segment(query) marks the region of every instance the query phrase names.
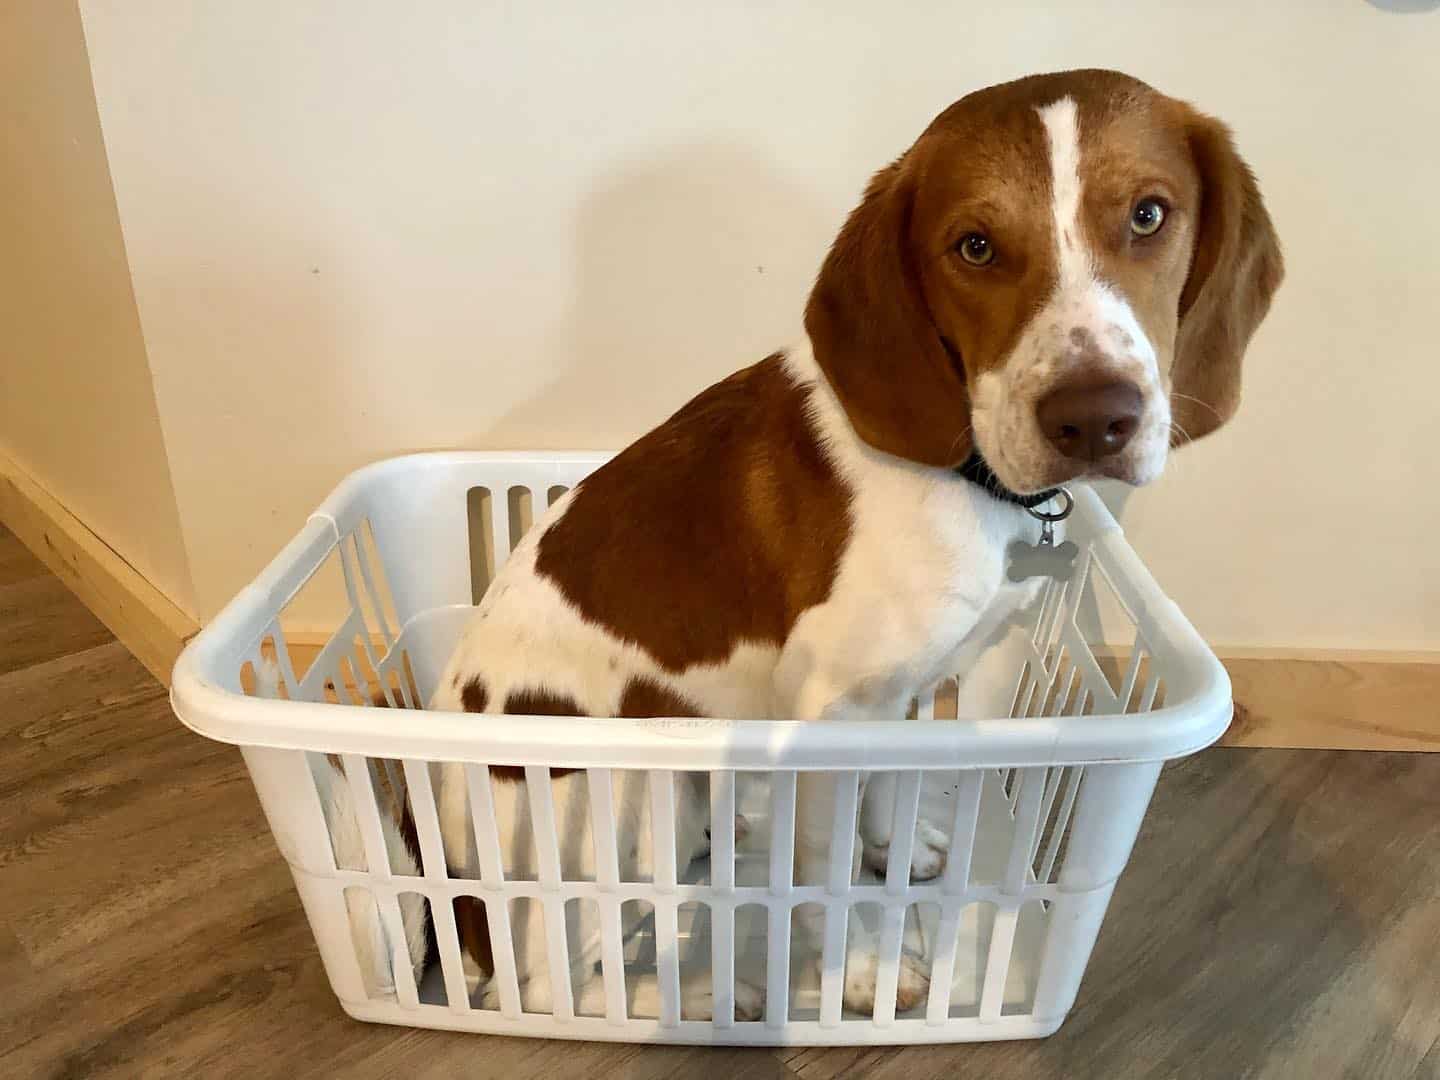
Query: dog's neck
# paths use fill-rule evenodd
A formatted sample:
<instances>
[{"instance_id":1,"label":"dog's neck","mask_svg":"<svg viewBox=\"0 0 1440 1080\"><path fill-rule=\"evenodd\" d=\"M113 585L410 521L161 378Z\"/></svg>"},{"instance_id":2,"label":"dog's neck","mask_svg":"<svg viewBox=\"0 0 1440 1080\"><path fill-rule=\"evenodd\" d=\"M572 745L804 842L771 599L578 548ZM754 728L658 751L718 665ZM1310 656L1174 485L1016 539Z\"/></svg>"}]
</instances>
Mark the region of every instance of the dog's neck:
<instances>
[{"instance_id":1,"label":"dog's neck","mask_svg":"<svg viewBox=\"0 0 1440 1080\"><path fill-rule=\"evenodd\" d=\"M1002 483L977 450L963 463L953 471L960 477L975 484L996 499L1028 509L1037 507L1057 496L1059 488L1048 489L1034 494L1022 495L1011 490Z\"/></svg>"}]
</instances>

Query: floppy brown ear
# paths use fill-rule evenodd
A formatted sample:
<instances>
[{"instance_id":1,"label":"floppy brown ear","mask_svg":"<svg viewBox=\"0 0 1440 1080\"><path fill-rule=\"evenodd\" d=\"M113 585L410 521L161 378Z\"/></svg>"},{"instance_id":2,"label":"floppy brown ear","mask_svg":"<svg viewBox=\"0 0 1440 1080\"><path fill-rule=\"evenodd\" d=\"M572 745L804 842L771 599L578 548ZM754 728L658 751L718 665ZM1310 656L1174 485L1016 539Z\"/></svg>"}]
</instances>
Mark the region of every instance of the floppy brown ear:
<instances>
[{"instance_id":1,"label":"floppy brown ear","mask_svg":"<svg viewBox=\"0 0 1440 1080\"><path fill-rule=\"evenodd\" d=\"M824 261L805 313L805 325L820 367L836 393L859 437L877 449L925 464L950 467L964 461L971 453L970 404L963 378L952 363L929 312L908 244L912 190L901 159L874 176L859 207L851 214Z\"/></svg>"},{"instance_id":2,"label":"floppy brown ear","mask_svg":"<svg viewBox=\"0 0 1440 1080\"><path fill-rule=\"evenodd\" d=\"M1211 433L1232 417L1240 401L1242 358L1249 341L1270 307L1270 302L1284 275L1283 259L1277 237L1252 172L1236 151L1229 130L1216 120L1192 112L1189 137L1190 148L1201 179L1201 205L1190 273L1181 296L1179 330L1172 373L1172 413L1176 427L1171 443L1176 446Z\"/></svg>"}]
</instances>

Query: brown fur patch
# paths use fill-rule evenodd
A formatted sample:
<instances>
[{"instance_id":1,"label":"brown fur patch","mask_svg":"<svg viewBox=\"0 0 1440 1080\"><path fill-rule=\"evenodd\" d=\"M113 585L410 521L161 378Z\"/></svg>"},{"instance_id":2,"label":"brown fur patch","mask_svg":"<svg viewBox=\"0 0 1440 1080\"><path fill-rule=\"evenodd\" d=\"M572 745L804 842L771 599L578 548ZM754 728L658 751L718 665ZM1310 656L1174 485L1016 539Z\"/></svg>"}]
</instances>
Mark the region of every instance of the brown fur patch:
<instances>
[{"instance_id":1,"label":"brown fur patch","mask_svg":"<svg viewBox=\"0 0 1440 1080\"><path fill-rule=\"evenodd\" d=\"M822 452L805 410L807 391L788 378L779 353L711 387L576 487L566 513L540 538L536 571L552 580L586 619L641 647L669 671L726 659L741 641L782 646L800 613L828 597L849 532L849 493Z\"/></svg>"},{"instance_id":2,"label":"brown fur patch","mask_svg":"<svg viewBox=\"0 0 1440 1080\"><path fill-rule=\"evenodd\" d=\"M1024 80L971 94L941 113L902 158L877 174L827 256L806 309L805 324L819 361L860 437L881 450L930 465L955 466L972 452L969 386L984 372L1000 365L1052 289L1056 278L1047 140L1033 103L1043 91ZM967 264L956 251L963 237L972 232L988 237L995 253L990 265Z\"/></svg>"},{"instance_id":3,"label":"brown fur patch","mask_svg":"<svg viewBox=\"0 0 1440 1080\"><path fill-rule=\"evenodd\" d=\"M527 688L509 692L506 696L503 711L507 715L558 716L587 716L573 697L541 688ZM502 765L491 765L489 771L493 781L508 782L521 782L525 780L525 770L524 766ZM556 767L550 770L551 779L563 777L582 770L575 768Z\"/></svg>"},{"instance_id":4,"label":"brown fur patch","mask_svg":"<svg viewBox=\"0 0 1440 1080\"><path fill-rule=\"evenodd\" d=\"M1180 302L1181 317L1172 375L1172 410L1178 433L1175 442L1188 441L1210 433L1229 420L1239 406L1242 357L1284 277L1284 261L1277 234L1262 199L1254 175L1236 151L1229 132L1222 124L1187 108L1189 144L1201 178L1202 210L1195 250Z\"/></svg>"},{"instance_id":5,"label":"brown fur patch","mask_svg":"<svg viewBox=\"0 0 1440 1080\"><path fill-rule=\"evenodd\" d=\"M513 690L506 695L503 713L515 715L580 716L586 715L572 696L565 694L552 692L542 688L529 688L518 690Z\"/></svg>"},{"instance_id":6,"label":"brown fur patch","mask_svg":"<svg viewBox=\"0 0 1440 1080\"><path fill-rule=\"evenodd\" d=\"M504 702L503 713L510 715L533 715L578 716L585 715L572 697L536 688L509 692ZM472 713L484 713L489 703L488 689L479 677L472 677L462 688L461 699L464 711ZM524 767L492 764L490 771L492 779L507 782L524 781ZM578 770L558 768L552 770L552 776L563 776Z\"/></svg>"},{"instance_id":7,"label":"brown fur patch","mask_svg":"<svg viewBox=\"0 0 1440 1080\"><path fill-rule=\"evenodd\" d=\"M626 684L622 692L617 716L633 718L672 717L697 717L703 715L698 706L673 689L665 686L650 678L641 676L631 678Z\"/></svg>"},{"instance_id":8,"label":"brown fur patch","mask_svg":"<svg viewBox=\"0 0 1440 1080\"><path fill-rule=\"evenodd\" d=\"M454 899L454 912L461 949L472 957L487 978L493 975L494 969L493 952L484 903L476 897L459 896Z\"/></svg>"},{"instance_id":9,"label":"brown fur patch","mask_svg":"<svg viewBox=\"0 0 1440 1080\"><path fill-rule=\"evenodd\" d=\"M399 825L399 832L406 850L414 861L415 866L423 869L423 858L419 843L417 827L410 803L408 791L402 809Z\"/></svg>"},{"instance_id":10,"label":"brown fur patch","mask_svg":"<svg viewBox=\"0 0 1440 1080\"><path fill-rule=\"evenodd\" d=\"M1177 333L1180 298L1189 266L1200 209L1199 179L1188 149L1182 106L1139 84L1088 79L1077 99L1082 190L1081 223L1096 275L1127 301L1160 358L1172 356ZM1167 209L1160 229L1151 236L1136 237L1129 226L1135 205L1148 196L1159 198Z\"/></svg>"},{"instance_id":11,"label":"brown fur patch","mask_svg":"<svg viewBox=\"0 0 1440 1080\"><path fill-rule=\"evenodd\" d=\"M483 681L477 676L466 682L461 691L461 701L464 712L484 713L488 704L488 691Z\"/></svg>"}]
</instances>

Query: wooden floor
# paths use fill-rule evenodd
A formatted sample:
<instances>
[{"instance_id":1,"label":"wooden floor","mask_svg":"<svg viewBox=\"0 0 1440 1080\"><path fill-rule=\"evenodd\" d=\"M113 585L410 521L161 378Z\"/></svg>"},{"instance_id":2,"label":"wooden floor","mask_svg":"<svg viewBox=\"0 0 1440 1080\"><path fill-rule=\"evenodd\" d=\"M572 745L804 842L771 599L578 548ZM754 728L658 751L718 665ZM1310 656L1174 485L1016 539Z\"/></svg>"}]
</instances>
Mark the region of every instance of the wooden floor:
<instances>
[{"instance_id":1,"label":"wooden floor","mask_svg":"<svg viewBox=\"0 0 1440 1080\"><path fill-rule=\"evenodd\" d=\"M272 843L237 753L187 733L169 711L164 691L48 572L0 529L0 1077L222 1076L600 1078L727 1077L1007 1078L1012 1077L1440 1077L1440 755L1222 749L1167 768L1131 863L1117 891L1077 1005L1061 1032L1044 1042L911 1049L730 1051L547 1043L365 1026L343 1016L328 989L287 872Z\"/></svg>"}]
</instances>

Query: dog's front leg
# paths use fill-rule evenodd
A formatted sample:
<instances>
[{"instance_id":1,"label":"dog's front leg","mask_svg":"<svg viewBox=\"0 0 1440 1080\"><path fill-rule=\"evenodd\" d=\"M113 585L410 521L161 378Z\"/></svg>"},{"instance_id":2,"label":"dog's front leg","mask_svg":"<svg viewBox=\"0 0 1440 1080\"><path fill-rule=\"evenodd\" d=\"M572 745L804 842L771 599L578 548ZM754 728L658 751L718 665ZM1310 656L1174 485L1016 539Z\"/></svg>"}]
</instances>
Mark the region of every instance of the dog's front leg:
<instances>
[{"instance_id":1,"label":"dog's front leg","mask_svg":"<svg viewBox=\"0 0 1440 1080\"><path fill-rule=\"evenodd\" d=\"M879 772L871 774L861 806L859 831L862 842L864 864L883 878L888 871L890 846L894 833L894 819L898 774L893 772ZM949 837L921 816L916 821L910 864L910 880L925 881L938 877L945 867L949 844Z\"/></svg>"},{"instance_id":2,"label":"dog's front leg","mask_svg":"<svg viewBox=\"0 0 1440 1080\"><path fill-rule=\"evenodd\" d=\"M857 810L865 795L864 777L849 773L801 772L797 778L795 853L796 885L826 887L831 895L843 895L854 877L860 855L856 832ZM880 940L843 904L801 907L800 927L808 946L818 953L822 988L842 978L844 1006L853 1011L870 1014L874 1010ZM788 715L825 722L865 719L870 710L855 706L824 683L812 678L799 688ZM901 1012L917 1006L927 996L929 981L922 964L908 953L901 958L896 1009ZM838 928L843 923L845 930L826 933L827 924Z\"/></svg>"}]
</instances>

